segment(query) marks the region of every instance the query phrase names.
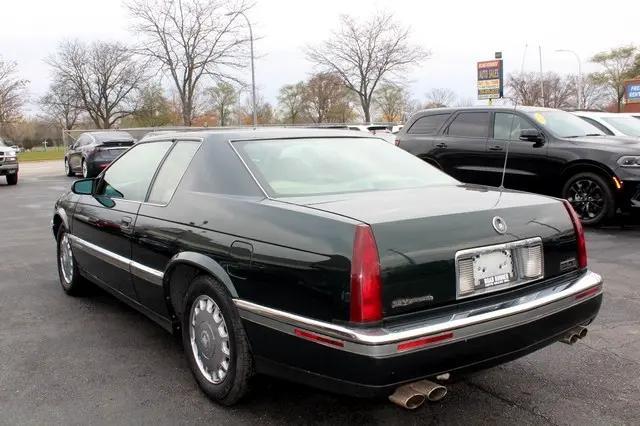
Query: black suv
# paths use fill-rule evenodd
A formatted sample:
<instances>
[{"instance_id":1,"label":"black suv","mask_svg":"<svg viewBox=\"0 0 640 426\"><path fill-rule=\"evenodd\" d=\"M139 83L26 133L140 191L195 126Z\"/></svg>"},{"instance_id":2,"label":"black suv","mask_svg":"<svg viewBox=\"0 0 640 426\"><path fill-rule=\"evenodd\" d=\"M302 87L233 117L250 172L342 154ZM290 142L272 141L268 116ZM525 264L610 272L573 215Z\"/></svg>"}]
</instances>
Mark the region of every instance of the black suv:
<instances>
[{"instance_id":1,"label":"black suv","mask_svg":"<svg viewBox=\"0 0 640 426\"><path fill-rule=\"evenodd\" d=\"M121 131L98 131L82 133L74 143L70 147L65 156L64 163L66 176L72 176L77 173L81 173L84 178L96 176L124 151L134 144L135 140L129 133Z\"/></svg>"},{"instance_id":2,"label":"black suv","mask_svg":"<svg viewBox=\"0 0 640 426\"><path fill-rule=\"evenodd\" d=\"M397 145L464 182L500 186L508 140L513 141L509 146L509 155L504 183L505 187L558 196L570 200L585 225L595 225L614 215L617 209L627 210L640 206L640 143L634 138L606 136L597 128L570 113L559 110L535 107L474 107L470 108L443 108L420 111L412 116L396 138Z\"/></svg>"}]
</instances>

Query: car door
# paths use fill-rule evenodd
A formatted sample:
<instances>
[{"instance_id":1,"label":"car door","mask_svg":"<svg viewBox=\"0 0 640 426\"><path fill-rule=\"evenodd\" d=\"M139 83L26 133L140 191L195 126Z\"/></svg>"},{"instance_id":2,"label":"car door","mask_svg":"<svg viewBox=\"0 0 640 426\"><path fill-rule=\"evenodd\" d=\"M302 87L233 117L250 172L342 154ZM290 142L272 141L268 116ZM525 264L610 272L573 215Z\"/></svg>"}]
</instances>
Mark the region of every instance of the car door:
<instances>
[{"instance_id":1,"label":"car door","mask_svg":"<svg viewBox=\"0 0 640 426\"><path fill-rule=\"evenodd\" d=\"M74 251L79 266L94 278L131 299L137 299L130 275L131 241L136 218L140 205L144 201L151 182L159 164L171 146L172 142L156 142L137 145L111 165L100 179L96 180L93 195L82 195L77 203L73 218L72 231L74 244L78 249Z\"/></svg>"},{"instance_id":2,"label":"car door","mask_svg":"<svg viewBox=\"0 0 640 426\"><path fill-rule=\"evenodd\" d=\"M443 170L457 179L467 183L485 184L489 179L485 158L486 144L489 132L490 113L486 111L477 111L463 111L456 113L446 126L440 139L435 143L432 155L441 166Z\"/></svg>"},{"instance_id":3,"label":"car door","mask_svg":"<svg viewBox=\"0 0 640 426\"><path fill-rule=\"evenodd\" d=\"M165 220L174 194L191 161L202 144L200 140L177 141L162 164L153 183L146 202L141 205L135 226L132 250L132 261L131 266L132 278L135 290L141 304L158 314L165 317L169 314L164 297L164 289L162 285L162 274L168 262L179 250L177 242L184 232L189 232L189 227L176 222ZM171 207L180 209L180 205Z\"/></svg>"},{"instance_id":4,"label":"car door","mask_svg":"<svg viewBox=\"0 0 640 426\"><path fill-rule=\"evenodd\" d=\"M494 186L500 186L508 142L509 150L504 185L508 188L536 192L540 192L546 187L549 167L553 167L550 163L548 157L548 144L523 141L519 139L521 130L530 129L542 130L526 117L519 114L507 111L493 113L491 135L487 147L488 172L491 177L489 185Z\"/></svg>"},{"instance_id":5,"label":"car door","mask_svg":"<svg viewBox=\"0 0 640 426\"><path fill-rule=\"evenodd\" d=\"M405 150L430 163L439 166L433 157L434 145L441 139L438 135L440 129L450 115L448 111L447 113L428 114L416 119L400 137L400 147Z\"/></svg>"}]
</instances>

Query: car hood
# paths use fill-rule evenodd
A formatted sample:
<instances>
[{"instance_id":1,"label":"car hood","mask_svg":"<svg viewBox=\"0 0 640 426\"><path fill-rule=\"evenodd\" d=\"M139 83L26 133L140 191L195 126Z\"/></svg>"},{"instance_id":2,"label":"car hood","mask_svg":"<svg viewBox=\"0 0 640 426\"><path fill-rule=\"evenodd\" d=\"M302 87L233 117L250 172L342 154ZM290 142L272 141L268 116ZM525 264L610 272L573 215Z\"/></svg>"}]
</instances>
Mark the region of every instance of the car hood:
<instances>
[{"instance_id":1,"label":"car hood","mask_svg":"<svg viewBox=\"0 0 640 426\"><path fill-rule=\"evenodd\" d=\"M640 152L640 138L628 136L586 136L582 137L564 139L570 142L578 145L583 144L587 144L591 147L596 147L600 149L609 150L613 152L628 151L633 151Z\"/></svg>"},{"instance_id":2,"label":"car hood","mask_svg":"<svg viewBox=\"0 0 640 426\"><path fill-rule=\"evenodd\" d=\"M8 147L0 146L0 152L4 154L13 153L15 153L15 150L12 148Z\"/></svg>"}]
</instances>

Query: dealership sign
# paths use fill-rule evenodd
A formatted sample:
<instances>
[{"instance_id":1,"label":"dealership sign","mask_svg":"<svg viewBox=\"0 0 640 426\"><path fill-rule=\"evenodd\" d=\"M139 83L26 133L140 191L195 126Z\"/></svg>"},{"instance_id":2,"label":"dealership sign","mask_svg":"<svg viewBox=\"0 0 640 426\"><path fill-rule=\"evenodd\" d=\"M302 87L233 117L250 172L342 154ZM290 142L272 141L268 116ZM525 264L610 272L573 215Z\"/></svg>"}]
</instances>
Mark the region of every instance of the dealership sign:
<instances>
[{"instance_id":1,"label":"dealership sign","mask_svg":"<svg viewBox=\"0 0 640 426\"><path fill-rule=\"evenodd\" d=\"M640 103L640 80L629 80L625 82L625 96L627 103Z\"/></svg>"},{"instance_id":2,"label":"dealership sign","mask_svg":"<svg viewBox=\"0 0 640 426\"><path fill-rule=\"evenodd\" d=\"M495 99L503 97L503 62L500 58L495 60L478 62L477 65L477 77L478 99Z\"/></svg>"}]
</instances>

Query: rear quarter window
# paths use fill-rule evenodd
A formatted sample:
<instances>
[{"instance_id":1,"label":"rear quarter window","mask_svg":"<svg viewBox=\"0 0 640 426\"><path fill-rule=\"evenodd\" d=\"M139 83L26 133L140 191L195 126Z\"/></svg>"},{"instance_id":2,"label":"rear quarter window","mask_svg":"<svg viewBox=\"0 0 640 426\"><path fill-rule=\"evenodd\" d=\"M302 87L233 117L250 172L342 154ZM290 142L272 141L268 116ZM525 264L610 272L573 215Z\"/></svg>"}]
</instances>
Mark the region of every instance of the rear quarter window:
<instances>
[{"instance_id":1,"label":"rear quarter window","mask_svg":"<svg viewBox=\"0 0 640 426\"><path fill-rule=\"evenodd\" d=\"M410 134L431 135L435 135L446 120L450 114L435 114L421 117L416 120L407 133Z\"/></svg>"}]
</instances>

